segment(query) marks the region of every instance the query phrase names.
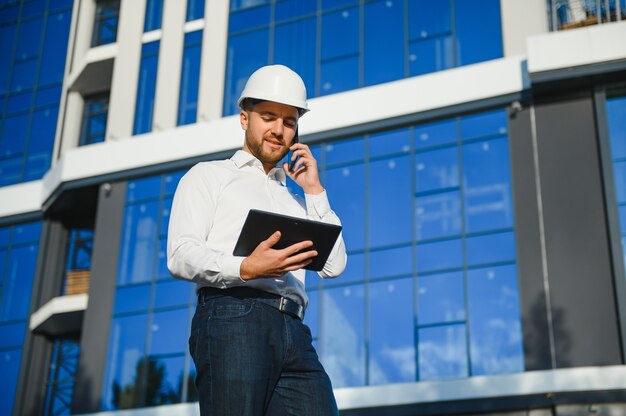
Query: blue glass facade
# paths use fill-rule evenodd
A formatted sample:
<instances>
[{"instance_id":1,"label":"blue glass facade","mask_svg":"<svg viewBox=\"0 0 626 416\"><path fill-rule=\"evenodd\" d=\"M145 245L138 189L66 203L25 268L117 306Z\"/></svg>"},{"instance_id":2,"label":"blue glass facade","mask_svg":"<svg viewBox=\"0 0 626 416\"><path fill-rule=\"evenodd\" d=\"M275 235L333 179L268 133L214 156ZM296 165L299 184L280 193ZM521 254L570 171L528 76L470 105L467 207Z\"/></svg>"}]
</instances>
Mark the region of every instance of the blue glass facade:
<instances>
[{"instance_id":1,"label":"blue glass facade","mask_svg":"<svg viewBox=\"0 0 626 416\"><path fill-rule=\"evenodd\" d=\"M322 281L313 275L307 283L313 306L306 318L317 340L320 356L336 387L345 387L519 372L524 370L518 296L515 245L506 115L503 109L323 144L314 148L333 207L342 220L349 257L348 269L339 280Z\"/></svg>"},{"instance_id":2,"label":"blue glass facade","mask_svg":"<svg viewBox=\"0 0 626 416\"><path fill-rule=\"evenodd\" d=\"M0 186L8 185L41 178L50 165L56 127L57 117L63 79L72 4L71 0L61 1L25 1L3 2L0 6Z\"/></svg>"},{"instance_id":3,"label":"blue glass facade","mask_svg":"<svg viewBox=\"0 0 626 416\"><path fill-rule=\"evenodd\" d=\"M287 65L303 76L310 97L325 95L502 57L503 52L500 16L500 2L496 0L444 0L440 1L418 0L396 0L321 2L314 0L267 0L245 1L231 1L225 93L223 113L227 115L237 113L236 101L248 76L258 67L272 63Z\"/></svg>"},{"instance_id":4,"label":"blue glass facade","mask_svg":"<svg viewBox=\"0 0 626 416\"><path fill-rule=\"evenodd\" d=\"M37 259L41 227L41 222L33 222L10 226L0 227L0 375L0 390L3 398L0 402L0 414L5 415L12 414L23 346L28 324L31 295Z\"/></svg>"},{"instance_id":5,"label":"blue glass facade","mask_svg":"<svg viewBox=\"0 0 626 416\"><path fill-rule=\"evenodd\" d=\"M195 31L185 34L180 86L177 125L191 124L196 122L200 71L200 66L202 43L202 31Z\"/></svg>"},{"instance_id":6,"label":"blue glass facade","mask_svg":"<svg viewBox=\"0 0 626 416\"><path fill-rule=\"evenodd\" d=\"M96 3L96 8L91 46L94 47L116 42L117 36L117 29L119 21L119 16L120 0L98 0Z\"/></svg>"},{"instance_id":7,"label":"blue glass facade","mask_svg":"<svg viewBox=\"0 0 626 416\"><path fill-rule=\"evenodd\" d=\"M138 83L135 110L133 134L140 134L152 131L152 124L157 75L159 50L160 42L155 41L143 44L142 48L140 70Z\"/></svg>"},{"instance_id":8,"label":"blue glass facade","mask_svg":"<svg viewBox=\"0 0 626 416\"><path fill-rule=\"evenodd\" d=\"M197 400L193 384L195 371L187 349L188 333L195 303L195 290L194 285L172 279L166 267L166 238L168 218L174 191L183 172L130 181L127 190L126 205L114 307L109 343L109 349L102 405L103 409L117 409L148 406Z\"/></svg>"}]
</instances>

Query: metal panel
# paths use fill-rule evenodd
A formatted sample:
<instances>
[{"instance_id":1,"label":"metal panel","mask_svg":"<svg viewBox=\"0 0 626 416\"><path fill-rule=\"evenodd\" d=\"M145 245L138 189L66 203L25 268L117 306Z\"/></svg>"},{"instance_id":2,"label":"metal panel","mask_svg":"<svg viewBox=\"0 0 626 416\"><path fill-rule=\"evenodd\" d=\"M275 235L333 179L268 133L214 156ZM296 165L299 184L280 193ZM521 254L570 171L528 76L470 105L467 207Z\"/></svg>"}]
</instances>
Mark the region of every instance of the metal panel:
<instances>
[{"instance_id":1,"label":"metal panel","mask_svg":"<svg viewBox=\"0 0 626 416\"><path fill-rule=\"evenodd\" d=\"M557 367L621 364L621 356L607 227L592 98L589 94L536 104L536 123L543 217L544 216L547 269L550 291L549 297L553 322Z\"/></svg>"},{"instance_id":2,"label":"metal panel","mask_svg":"<svg viewBox=\"0 0 626 416\"><path fill-rule=\"evenodd\" d=\"M81 347L81 354L75 384L75 388L72 403L72 412L76 413L97 411L100 407L102 387L106 362L108 339L115 291L120 240L124 211L124 206L126 187L126 183L112 184L105 183L101 186L99 196L94 238L90 287L89 292L89 304L85 313L80 343Z\"/></svg>"},{"instance_id":3,"label":"metal panel","mask_svg":"<svg viewBox=\"0 0 626 416\"><path fill-rule=\"evenodd\" d=\"M536 156L531 117L532 109L519 107L510 112L509 123L510 150L515 219L517 262L519 285L520 306L524 344L525 371L548 369L553 367L552 349L553 349L544 278L545 260L542 238L542 226L540 185L535 162Z\"/></svg>"}]
</instances>

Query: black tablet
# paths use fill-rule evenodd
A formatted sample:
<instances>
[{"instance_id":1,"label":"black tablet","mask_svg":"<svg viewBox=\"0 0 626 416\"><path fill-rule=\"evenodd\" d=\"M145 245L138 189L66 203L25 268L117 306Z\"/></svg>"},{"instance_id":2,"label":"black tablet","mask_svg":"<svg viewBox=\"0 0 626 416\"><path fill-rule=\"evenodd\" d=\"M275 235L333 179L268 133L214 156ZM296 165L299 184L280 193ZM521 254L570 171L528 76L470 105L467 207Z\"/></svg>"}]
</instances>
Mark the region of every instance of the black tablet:
<instances>
[{"instance_id":1,"label":"black tablet","mask_svg":"<svg viewBox=\"0 0 626 416\"><path fill-rule=\"evenodd\" d=\"M316 250L319 254L304 268L315 271L321 271L343 227L337 225L253 209L249 212L233 252L235 256L249 256L259 244L277 231L281 231L281 238L274 248L282 249L299 242L309 240L313 242L313 246L306 250Z\"/></svg>"}]
</instances>

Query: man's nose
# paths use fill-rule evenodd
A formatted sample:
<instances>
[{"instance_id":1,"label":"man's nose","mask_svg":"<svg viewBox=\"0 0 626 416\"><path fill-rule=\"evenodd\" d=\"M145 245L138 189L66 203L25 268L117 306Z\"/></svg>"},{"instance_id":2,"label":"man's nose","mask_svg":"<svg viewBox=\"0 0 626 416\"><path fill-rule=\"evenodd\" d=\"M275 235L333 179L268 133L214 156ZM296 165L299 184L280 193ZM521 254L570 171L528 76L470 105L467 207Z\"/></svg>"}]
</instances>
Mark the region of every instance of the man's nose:
<instances>
[{"instance_id":1,"label":"man's nose","mask_svg":"<svg viewBox=\"0 0 626 416\"><path fill-rule=\"evenodd\" d=\"M276 119L273 124L272 128L272 132L275 136L282 137L283 135L284 130L283 121L280 119Z\"/></svg>"}]
</instances>

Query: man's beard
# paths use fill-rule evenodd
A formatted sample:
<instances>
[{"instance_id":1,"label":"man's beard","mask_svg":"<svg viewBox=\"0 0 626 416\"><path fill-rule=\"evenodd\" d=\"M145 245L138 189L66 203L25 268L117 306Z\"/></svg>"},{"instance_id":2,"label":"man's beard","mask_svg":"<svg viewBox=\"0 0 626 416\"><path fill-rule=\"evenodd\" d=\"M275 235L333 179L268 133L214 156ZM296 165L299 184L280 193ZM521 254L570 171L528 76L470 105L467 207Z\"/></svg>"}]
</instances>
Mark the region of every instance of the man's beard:
<instances>
[{"instance_id":1,"label":"man's beard","mask_svg":"<svg viewBox=\"0 0 626 416\"><path fill-rule=\"evenodd\" d=\"M263 147L264 143L264 139L257 141L251 136L251 132L248 130L245 134L246 144L251 153L260 161L265 164L270 164L275 165L288 153L289 149L287 148L279 152L271 152L265 151Z\"/></svg>"}]
</instances>

